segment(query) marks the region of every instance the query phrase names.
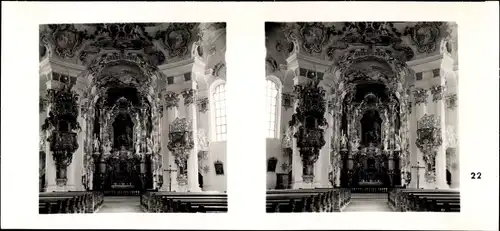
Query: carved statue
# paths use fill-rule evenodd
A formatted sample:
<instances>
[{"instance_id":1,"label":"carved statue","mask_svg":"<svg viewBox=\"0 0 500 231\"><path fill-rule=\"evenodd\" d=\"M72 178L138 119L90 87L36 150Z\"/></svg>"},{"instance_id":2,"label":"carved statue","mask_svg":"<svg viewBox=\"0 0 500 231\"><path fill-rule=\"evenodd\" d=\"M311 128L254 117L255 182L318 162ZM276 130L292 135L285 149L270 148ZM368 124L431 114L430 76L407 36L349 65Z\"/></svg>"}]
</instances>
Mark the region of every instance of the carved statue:
<instances>
[{"instance_id":1,"label":"carved statue","mask_svg":"<svg viewBox=\"0 0 500 231\"><path fill-rule=\"evenodd\" d=\"M100 143L98 138L97 135L94 135L94 139L93 142L94 140L93 146L94 152L99 152Z\"/></svg>"},{"instance_id":2,"label":"carved statue","mask_svg":"<svg viewBox=\"0 0 500 231\"><path fill-rule=\"evenodd\" d=\"M204 129L199 129L198 132L198 142L199 150L205 151L208 150L209 144L209 142Z\"/></svg>"},{"instance_id":3,"label":"carved statue","mask_svg":"<svg viewBox=\"0 0 500 231\"><path fill-rule=\"evenodd\" d=\"M401 148L401 140L400 135L396 134L395 139L395 146L396 150L400 150Z\"/></svg>"},{"instance_id":4,"label":"carved statue","mask_svg":"<svg viewBox=\"0 0 500 231\"><path fill-rule=\"evenodd\" d=\"M356 138L352 140L351 145L353 151L357 151L359 146L360 140L357 136Z\"/></svg>"},{"instance_id":5,"label":"carved statue","mask_svg":"<svg viewBox=\"0 0 500 231\"><path fill-rule=\"evenodd\" d=\"M102 143L102 148L105 154L109 154L110 153L112 148L111 147L111 143L108 139L103 145Z\"/></svg>"},{"instance_id":6,"label":"carved statue","mask_svg":"<svg viewBox=\"0 0 500 231\"><path fill-rule=\"evenodd\" d=\"M157 153L155 154L159 153L160 149L159 142L155 142L153 146L153 149L154 153Z\"/></svg>"},{"instance_id":7,"label":"carved statue","mask_svg":"<svg viewBox=\"0 0 500 231\"><path fill-rule=\"evenodd\" d=\"M152 153L153 144L151 138L147 138L147 149L148 153Z\"/></svg>"},{"instance_id":8,"label":"carved statue","mask_svg":"<svg viewBox=\"0 0 500 231\"><path fill-rule=\"evenodd\" d=\"M346 148L347 146L347 137L344 135L346 134L342 134L340 142L340 147L342 148Z\"/></svg>"},{"instance_id":9,"label":"carved statue","mask_svg":"<svg viewBox=\"0 0 500 231\"><path fill-rule=\"evenodd\" d=\"M138 156L140 154L141 150L141 144L139 140L136 142L135 148L135 152Z\"/></svg>"}]
</instances>

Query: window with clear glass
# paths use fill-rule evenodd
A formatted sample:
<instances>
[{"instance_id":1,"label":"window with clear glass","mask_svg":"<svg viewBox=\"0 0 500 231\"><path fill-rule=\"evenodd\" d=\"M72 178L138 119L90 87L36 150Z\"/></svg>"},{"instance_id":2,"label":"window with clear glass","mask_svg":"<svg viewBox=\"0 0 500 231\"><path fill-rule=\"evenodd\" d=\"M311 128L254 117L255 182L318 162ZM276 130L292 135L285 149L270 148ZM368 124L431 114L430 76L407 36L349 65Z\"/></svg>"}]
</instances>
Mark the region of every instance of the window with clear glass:
<instances>
[{"instance_id":1,"label":"window with clear glass","mask_svg":"<svg viewBox=\"0 0 500 231\"><path fill-rule=\"evenodd\" d=\"M278 86L274 81L268 80L267 79L266 88L266 111L268 127L268 138L276 138L276 131L277 127L276 124L278 105Z\"/></svg>"},{"instance_id":2,"label":"window with clear glass","mask_svg":"<svg viewBox=\"0 0 500 231\"><path fill-rule=\"evenodd\" d=\"M213 95L213 99L215 106L215 132L216 138L215 136L215 141L222 141L226 140L227 129L226 116L226 111L225 84L221 84L215 88Z\"/></svg>"}]
</instances>

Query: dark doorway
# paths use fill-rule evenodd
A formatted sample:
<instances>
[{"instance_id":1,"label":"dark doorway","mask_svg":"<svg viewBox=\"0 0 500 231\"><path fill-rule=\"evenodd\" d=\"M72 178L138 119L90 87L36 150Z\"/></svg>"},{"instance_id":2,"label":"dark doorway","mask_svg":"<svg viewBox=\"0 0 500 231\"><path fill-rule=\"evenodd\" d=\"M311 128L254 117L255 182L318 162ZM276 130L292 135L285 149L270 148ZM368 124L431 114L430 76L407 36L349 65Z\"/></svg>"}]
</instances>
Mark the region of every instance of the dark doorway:
<instances>
[{"instance_id":1,"label":"dark doorway","mask_svg":"<svg viewBox=\"0 0 500 231\"><path fill-rule=\"evenodd\" d=\"M203 176L199 171L198 174L198 179L199 187L202 188L203 188Z\"/></svg>"},{"instance_id":2,"label":"dark doorway","mask_svg":"<svg viewBox=\"0 0 500 231\"><path fill-rule=\"evenodd\" d=\"M452 176L451 172L447 169L446 170L446 180L448 185L451 185L452 181L452 179L451 181Z\"/></svg>"}]
</instances>

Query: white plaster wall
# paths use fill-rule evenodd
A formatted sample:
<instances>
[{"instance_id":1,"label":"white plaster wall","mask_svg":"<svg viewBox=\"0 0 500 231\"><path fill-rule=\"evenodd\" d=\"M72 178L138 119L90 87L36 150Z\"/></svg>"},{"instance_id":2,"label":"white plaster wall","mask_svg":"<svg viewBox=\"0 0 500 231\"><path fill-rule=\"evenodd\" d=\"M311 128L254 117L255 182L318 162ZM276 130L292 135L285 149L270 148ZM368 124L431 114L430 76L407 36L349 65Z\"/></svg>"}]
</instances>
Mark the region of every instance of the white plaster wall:
<instances>
[{"instance_id":1,"label":"white plaster wall","mask_svg":"<svg viewBox=\"0 0 500 231\"><path fill-rule=\"evenodd\" d=\"M216 191L227 191L227 175L229 174L227 170L227 164L228 164L226 152L227 148L226 141L221 141L223 142L211 142L209 150L211 150L209 152L213 161L210 166L210 172L208 173L212 175L208 177L214 177L213 185L212 189ZM224 175L216 175L215 172L215 167L213 162L217 161L217 160L221 161L223 164L224 171ZM235 174L239 174L237 173L232 173Z\"/></svg>"}]
</instances>

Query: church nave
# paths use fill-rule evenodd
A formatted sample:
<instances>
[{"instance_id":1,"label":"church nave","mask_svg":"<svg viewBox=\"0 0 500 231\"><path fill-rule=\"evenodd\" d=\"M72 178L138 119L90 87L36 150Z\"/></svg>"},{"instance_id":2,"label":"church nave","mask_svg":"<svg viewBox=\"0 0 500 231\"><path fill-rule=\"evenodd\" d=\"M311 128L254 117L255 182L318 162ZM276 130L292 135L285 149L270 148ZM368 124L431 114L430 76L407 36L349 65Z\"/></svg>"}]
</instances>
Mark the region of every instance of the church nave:
<instances>
[{"instance_id":1,"label":"church nave","mask_svg":"<svg viewBox=\"0 0 500 231\"><path fill-rule=\"evenodd\" d=\"M457 46L457 25L453 22L289 22L285 23L267 22L265 27L266 39L266 114L268 121L266 145L267 169L267 212L391 211L393 207L398 211L440 211L453 212L460 211L460 171L458 147L457 96L458 69Z\"/></svg>"},{"instance_id":2,"label":"church nave","mask_svg":"<svg viewBox=\"0 0 500 231\"><path fill-rule=\"evenodd\" d=\"M222 22L207 23L107 23L85 24L40 24L40 61L39 65L40 97L40 144L39 213L137 212L143 207L145 212L164 212L227 211L226 135L227 131L226 110L226 70L225 66L226 24Z\"/></svg>"}]
</instances>

